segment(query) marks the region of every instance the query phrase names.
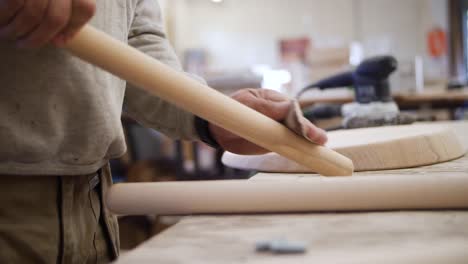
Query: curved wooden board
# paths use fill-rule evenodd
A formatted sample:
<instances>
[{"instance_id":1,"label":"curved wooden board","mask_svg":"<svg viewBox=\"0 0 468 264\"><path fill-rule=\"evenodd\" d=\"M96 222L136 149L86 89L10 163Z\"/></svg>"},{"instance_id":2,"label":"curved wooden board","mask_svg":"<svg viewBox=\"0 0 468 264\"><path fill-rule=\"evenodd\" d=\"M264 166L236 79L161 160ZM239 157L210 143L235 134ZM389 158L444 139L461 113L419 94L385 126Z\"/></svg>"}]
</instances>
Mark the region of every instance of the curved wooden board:
<instances>
[{"instance_id":1,"label":"curved wooden board","mask_svg":"<svg viewBox=\"0 0 468 264\"><path fill-rule=\"evenodd\" d=\"M394 126L334 131L328 133L329 140L327 146L351 159L354 163L356 171L378 170L406 168L433 164L443 162L461 157L466 153L466 146L457 135L455 130L446 124L415 124L417 125ZM260 155L239 155L227 152L223 156L222 161L225 165L234 168L267 172L314 172L309 169L277 154L271 153ZM460 131L468 131L467 129L456 128ZM468 123L462 124L468 129Z\"/></svg>"}]
</instances>

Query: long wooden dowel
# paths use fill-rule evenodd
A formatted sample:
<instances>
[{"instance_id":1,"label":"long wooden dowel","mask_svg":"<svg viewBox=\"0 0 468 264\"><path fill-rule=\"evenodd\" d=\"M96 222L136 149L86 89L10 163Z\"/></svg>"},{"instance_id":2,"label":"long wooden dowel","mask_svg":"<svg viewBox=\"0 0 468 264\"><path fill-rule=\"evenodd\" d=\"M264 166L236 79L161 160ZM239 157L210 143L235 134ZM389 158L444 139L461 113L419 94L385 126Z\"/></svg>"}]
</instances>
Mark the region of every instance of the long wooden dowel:
<instances>
[{"instance_id":1,"label":"long wooden dowel","mask_svg":"<svg viewBox=\"0 0 468 264\"><path fill-rule=\"evenodd\" d=\"M119 214L137 215L146 214L174 215L232 213L280 213L326 211L373 210L417 209L441 209L468 208L468 177L462 176L391 175L385 176L323 177L309 177L304 180L239 180L196 182L136 183L125 183L113 185L106 198L106 205L112 211Z\"/></svg>"},{"instance_id":2,"label":"long wooden dowel","mask_svg":"<svg viewBox=\"0 0 468 264\"><path fill-rule=\"evenodd\" d=\"M330 176L339 176L351 175L353 171L353 164L351 160L325 147L318 146L293 133L283 125L203 84L196 82L182 73L176 71L154 59L92 27L87 24L65 47L78 57L138 86L159 97L201 117L254 143L297 162L323 175Z\"/></svg>"}]
</instances>

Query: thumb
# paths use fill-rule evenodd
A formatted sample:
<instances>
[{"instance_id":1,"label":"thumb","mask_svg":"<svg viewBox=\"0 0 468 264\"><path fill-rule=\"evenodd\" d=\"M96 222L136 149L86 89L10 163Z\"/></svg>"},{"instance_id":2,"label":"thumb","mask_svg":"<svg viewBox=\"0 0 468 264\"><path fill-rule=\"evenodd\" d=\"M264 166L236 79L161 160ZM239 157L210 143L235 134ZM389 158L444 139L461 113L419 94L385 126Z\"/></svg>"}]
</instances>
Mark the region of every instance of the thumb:
<instances>
[{"instance_id":1,"label":"thumb","mask_svg":"<svg viewBox=\"0 0 468 264\"><path fill-rule=\"evenodd\" d=\"M69 23L64 30L60 33L60 38L56 39L56 43L64 43L71 39L81 28L84 24L88 22L93 16L96 10L96 5L95 0L72 0L72 10L71 17Z\"/></svg>"}]
</instances>

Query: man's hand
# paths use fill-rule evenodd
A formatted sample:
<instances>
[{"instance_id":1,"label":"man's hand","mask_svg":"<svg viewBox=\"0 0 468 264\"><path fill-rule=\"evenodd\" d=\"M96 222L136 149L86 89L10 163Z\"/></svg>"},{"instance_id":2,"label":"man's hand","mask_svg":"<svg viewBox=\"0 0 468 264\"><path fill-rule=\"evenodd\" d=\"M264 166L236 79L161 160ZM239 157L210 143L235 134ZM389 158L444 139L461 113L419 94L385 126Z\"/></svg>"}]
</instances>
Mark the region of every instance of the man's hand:
<instances>
[{"instance_id":1,"label":"man's hand","mask_svg":"<svg viewBox=\"0 0 468 264\"><path fill-rule=\"evenodd\" d=\"M283 94L271 90L263 89L242 89L231 95L232 98L269 117L280 122L285 119L291 106L291 100ZM228 151L239 154L262 154L268 152L267 150L250 142L215 125L210 124L209 127L211 133L214 138L222 148ZM316 143L322 145L326 143L327 139L325 131L317 127L311 123L307 121L307 137Z\"/></svg>"},{"instance_id":2,"label":"man's hand","mask_svg":"<svg viewBox=\"0 0 468 264\"><path fill-rule=\"evenodd\" d=\"M0 0L0 39L5 39L13 41L20 47L36 48L52 42L56 45L60 46L66 43L69 39L73 37L82 26L91 19L95 11L95 0Z\"/></svg>"}]
</instances>

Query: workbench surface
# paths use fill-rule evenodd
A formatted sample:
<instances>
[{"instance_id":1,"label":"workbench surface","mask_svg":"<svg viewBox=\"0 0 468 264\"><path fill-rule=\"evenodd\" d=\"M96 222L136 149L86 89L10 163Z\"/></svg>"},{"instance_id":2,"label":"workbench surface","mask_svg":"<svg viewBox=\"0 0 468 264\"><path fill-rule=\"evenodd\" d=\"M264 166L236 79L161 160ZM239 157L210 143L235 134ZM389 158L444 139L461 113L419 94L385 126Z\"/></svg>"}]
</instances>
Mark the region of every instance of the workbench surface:
<instances>
[{"instance_id":1,"label":"workbench surface","mask_svg":"<svg viewBox=\"0 0 468 264\"><path fill-rule=\"evenodd\" d=\"M214 263L218 264L225 263L453 263L468 263L468 210L435 210L433 211L392 211L370 212L326 213L255 215L193 216L185 218L179 223L130 252L125 253L116 263ZM458 175L468 177L468 155L456 160L436 165L407 169L355 173L359 175L401 175L414 174L437 175ZM282 238L292 242L299 241L307 243L307 250L306 254L290 255L279 255L255 252L255 243L259 241L279 239ZM271 180L279 177L283 180L288 178L307 177L302 174L282 174L262 173L257 175L251 180ZM460 129L466 125L466 121L463 126L457 126L463 123L452 123L463 140L468 144L468 132Z\"/></svg>"}]
</instances>

